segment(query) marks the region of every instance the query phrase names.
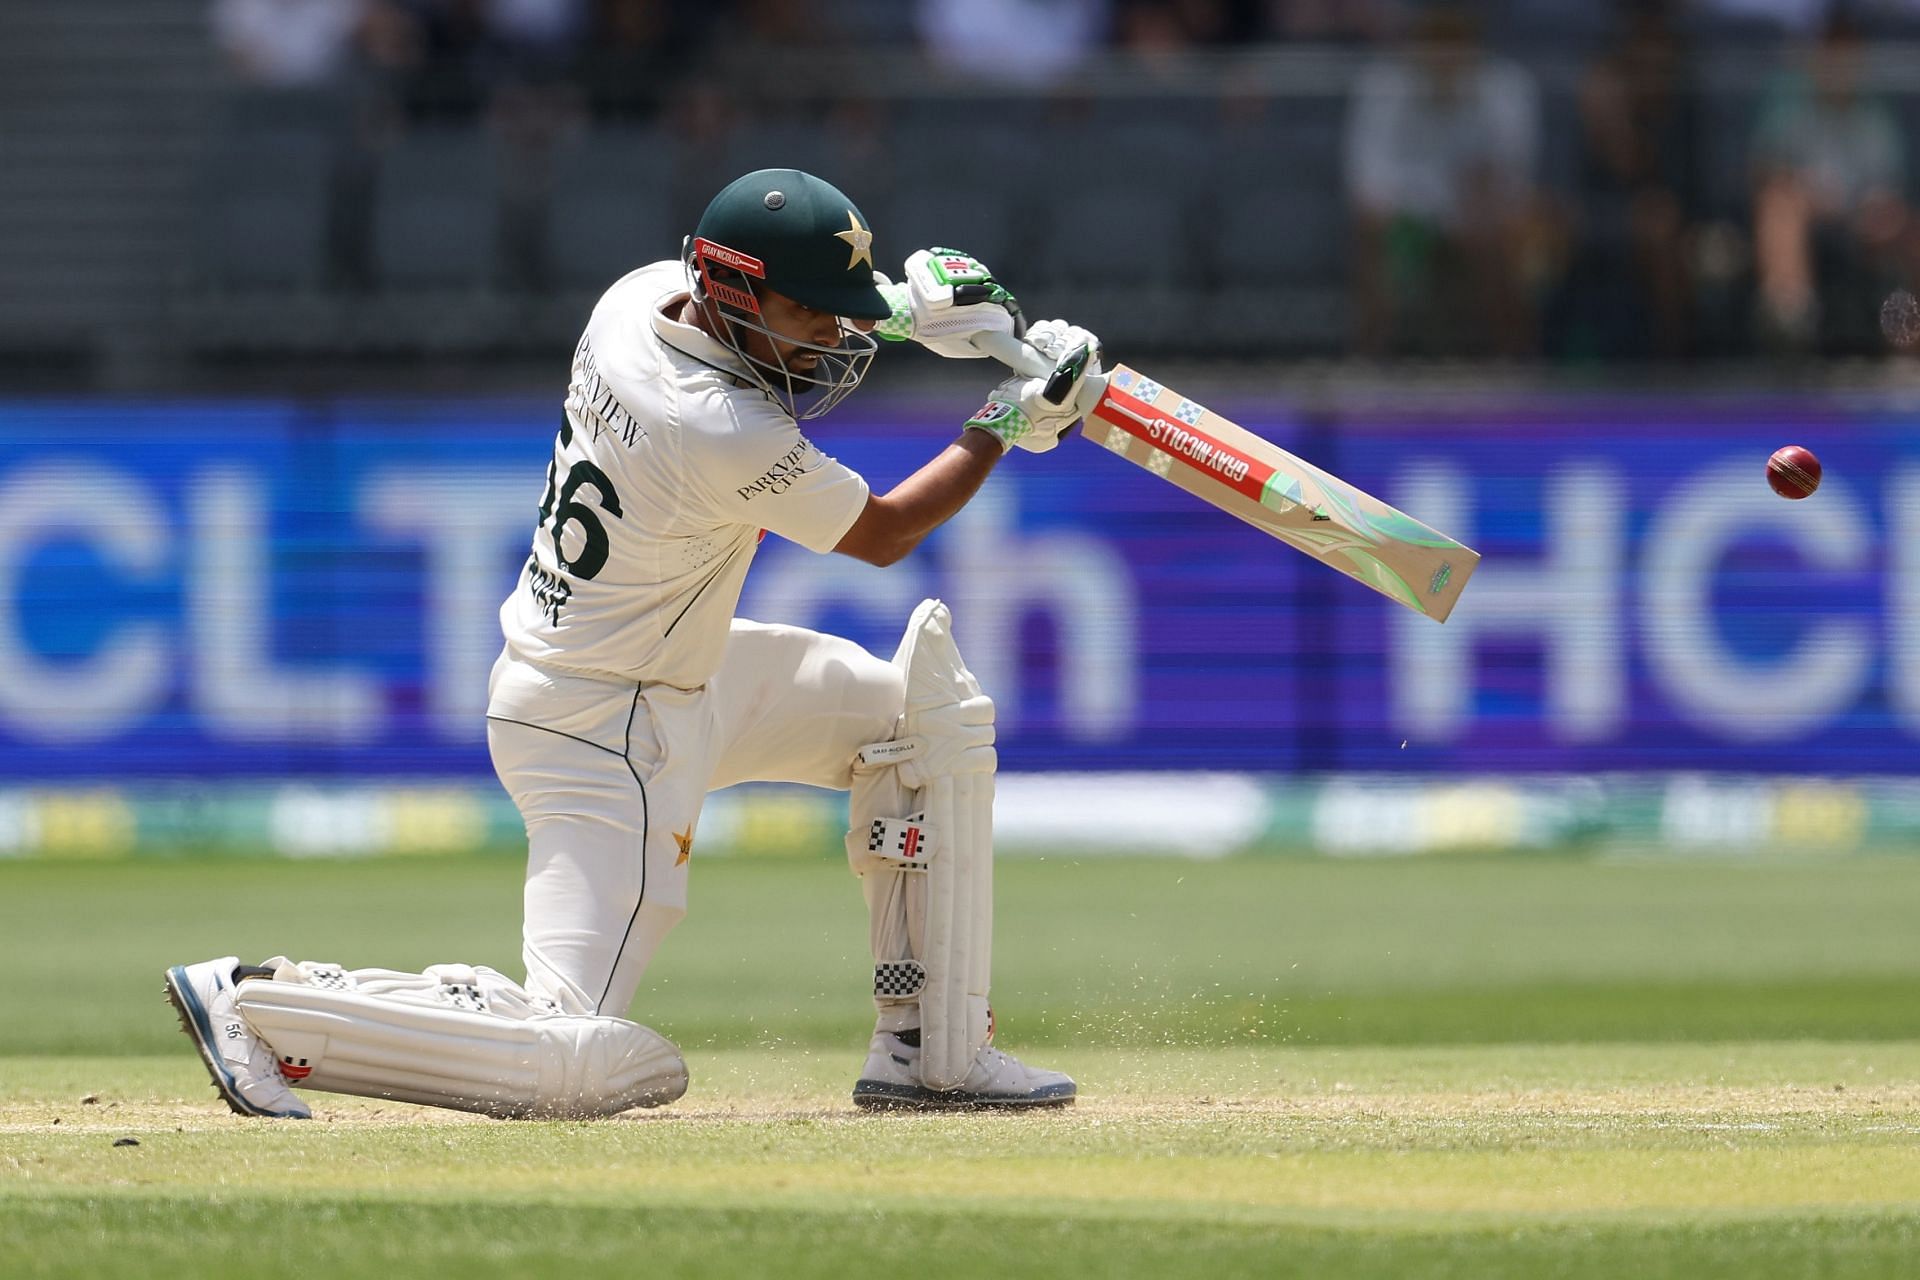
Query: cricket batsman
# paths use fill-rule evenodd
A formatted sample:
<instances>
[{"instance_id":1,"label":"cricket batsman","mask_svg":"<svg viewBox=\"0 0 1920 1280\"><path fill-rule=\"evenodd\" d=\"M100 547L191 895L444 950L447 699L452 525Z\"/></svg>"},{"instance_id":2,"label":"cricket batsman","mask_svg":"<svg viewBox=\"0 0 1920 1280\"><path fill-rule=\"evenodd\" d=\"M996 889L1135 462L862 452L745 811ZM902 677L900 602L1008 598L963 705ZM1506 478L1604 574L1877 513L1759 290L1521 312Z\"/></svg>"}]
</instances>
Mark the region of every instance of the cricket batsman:
<instances>
[{"instance_id":1,"label":"cricket batsman","mask_svg":"<svg viewBox=\"0 0 1920 1280\"><path fill-rule=\"evenodd\" d=\"M1011 447L1044 453L1073 425L1080 381L1099 372L1099 342L1085 330L1050 320L1023 332L1016 302L979 261L945 248L913 253L898 285L876 272L868 220L834 185L794 169L748 173L713 198L680 256L626 274L599 301L579 342L526 565L500 612L506 644L491 674L487 735L493 766L524 817L530 849L524 895L524 985L486 967L442 963L416 974L276 958L254 967L232 956L168 969L165 989L225 1101L241 1115L308 1117L289 1085L513 1117L587 1117L675 1101L689 1084L683 1056L664 1036L624 1017L653 954L686 911L689 853L706 793L745 780L801 783L850 791L849 860L869 906L876 1027L852 1097L861 1106L888 1108L1036 1107L1071 1103L1076 1086L1066 1075L1027 1066L994 1046L990 1004L994 708L957 651L946 606L926 600L913 613L891 662L842 638L733 616L763 532L882 566L898 561L967 503ZM972 336L1020 335L1054 364L1050 377L1005 379L949 446L885 495L818 447L800 430L858 387L882 338L917 341L945 357L977 356Z\"/></svg>"}]
</instances>

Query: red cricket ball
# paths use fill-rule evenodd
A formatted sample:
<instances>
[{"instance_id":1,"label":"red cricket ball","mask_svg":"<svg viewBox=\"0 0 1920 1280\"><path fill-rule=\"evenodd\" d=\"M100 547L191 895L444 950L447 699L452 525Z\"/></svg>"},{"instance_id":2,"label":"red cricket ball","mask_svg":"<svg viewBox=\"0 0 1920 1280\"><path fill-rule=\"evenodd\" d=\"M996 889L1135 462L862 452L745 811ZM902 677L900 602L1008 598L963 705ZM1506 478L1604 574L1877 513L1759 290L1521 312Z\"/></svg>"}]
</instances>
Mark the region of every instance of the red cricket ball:
<instances>
[{"instance_id":1,"label":"red cricket ball","mask_svg":"<svg viewBox=\"0 0 1920 1280\"><path fill-rule=\"evenodd\" d=\"M1774 491L1784 497L1797 500L1811 495L1819 486L1822 475L1822 467L1816 456L1807 448L1797 445L1789 445L1776 450L1770 457L1767 464L1767 479Z\"/></svg>"}]
</instances>

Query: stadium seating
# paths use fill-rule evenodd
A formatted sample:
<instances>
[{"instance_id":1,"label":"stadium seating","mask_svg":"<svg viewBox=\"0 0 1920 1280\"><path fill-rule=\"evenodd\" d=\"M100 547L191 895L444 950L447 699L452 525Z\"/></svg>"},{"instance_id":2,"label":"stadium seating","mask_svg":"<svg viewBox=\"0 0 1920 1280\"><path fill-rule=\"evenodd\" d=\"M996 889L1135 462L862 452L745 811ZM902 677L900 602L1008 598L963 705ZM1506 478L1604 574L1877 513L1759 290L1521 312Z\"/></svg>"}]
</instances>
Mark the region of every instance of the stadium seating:
<instances>
[{"instance_id":1,"label":"stadium seating","mask_svg":"<svg viewBox=\"0 0 1920 1280\"><path fill-rule=\"evenodd\" d=\"M1111 51L1071 80L1041 88L966 80L899 55L877 56L872 80L806 79L803 57L744 97L699 80L634 93L624 114L553 129L553 145L506 149L487 114L407 124L406 94L379 103L377 77L318 93L258 90L235 83L208 42L204 0L99 0L83 22L66 0L16 0L16 29L0 53L17 104L3 143L10 181L0 187L0 255L15 286L0 302L0 340L17 352L60 344L214 349L232 344L347 356L359 350L544 351L576 321L579 300L632 264L672 251L716 186L750 167L798 164L833 176L867 211L886 270L917 244L951 240L997 264L1042 311L1095 306L1114 345L1165 342L1270 358L1342 350L1349 271L1342 150L1351 75L1373 52L1356 46L1252 46L1184 62ZM1739 354L1750 308L1740 306L1755 114L1770 77L1795 56L1777 36L1690 6L1693 219L1716 233L1725 261L1715 350ZM1563 209L1576 206L1584 169L1576 93L1604 29L1602 6L1506 0L1489 8L1489 31L1501 53L1524 60L1542 85L1541 180ZM833 0L819 20L860 47L897 48L913 38L913 8L881 0ZM1908 125L1909 173L1920 174L1920 97L1907 89L1900 45L1871 58L1868 77ZM1877 5L1864 13L1871 30L1912 38L1920 21ZM90 33L107 21L140 39L104 45Z\"/></svg>"},{"instance_id":2,"label":"stadium seating","mask_svg":"<svg viewBox=\"0 0 1920 1280\"><path fill-rule=\"evenodd\" d=\"M632 268L675 253L685 229L675 220L671 189L676 155L671 137L658 127L602 127L560 144L554 155L551 195L544 221L545 265L551 285L562 292L599 291Z\"/></svg>"},{"instance_id":3,"label":"stadium seating","mask_svg":"<svg viewBox=\"0 0 1920 1280\"><path fill-rule=\"evenodd\" d=\"M196 260L202 281L216 292L316 291L327 281L329 216L334 207L340 152L339 130L324 120L277 113L254 116L236 111L229 126L211 139L199 187L202 208L195 224Z\"/></svg>"},{"instance_id":4,"label":"stadium seating","mask_svg":"<svg viewBox=\"0 0 1920 1280\"><path fill-rule=\"evenodd\" d=\"M391 290L482 291L497 279L501 230L501 189L495 146L486 134L471 127L434 127L404 132L381 149L376 162L372 243L376 279Z\"/></svg>"}]
</instances>

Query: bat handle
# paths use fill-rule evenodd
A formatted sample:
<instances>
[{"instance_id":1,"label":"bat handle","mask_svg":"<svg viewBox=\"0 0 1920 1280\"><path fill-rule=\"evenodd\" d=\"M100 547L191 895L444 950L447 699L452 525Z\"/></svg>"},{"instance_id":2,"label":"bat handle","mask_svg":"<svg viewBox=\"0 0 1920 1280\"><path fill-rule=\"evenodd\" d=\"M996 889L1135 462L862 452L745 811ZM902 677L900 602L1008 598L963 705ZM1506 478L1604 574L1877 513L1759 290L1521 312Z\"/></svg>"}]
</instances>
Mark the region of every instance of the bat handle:
<instances>
[{"instance_id":1,"label":"bat handle","mask_svg":"<svg viewBox=\"0 0 1920 1280\"><path fill-rule=\"evenodd\" d=\"M1002 333L985 333L973 336L972 343L985 354L999 361L1017 373L1030 377L1059 378L1058 396L1063 397L1071 379L1070 371L1056 370L1055 362L1024 341ZM1105 375L1090 375L1082 381L1076 407L1083 416L1092 410L1106 390ZM1055 400L1056 389L1051 384L1047 390L1048 398Z\"/></svg>"}]
</instances>

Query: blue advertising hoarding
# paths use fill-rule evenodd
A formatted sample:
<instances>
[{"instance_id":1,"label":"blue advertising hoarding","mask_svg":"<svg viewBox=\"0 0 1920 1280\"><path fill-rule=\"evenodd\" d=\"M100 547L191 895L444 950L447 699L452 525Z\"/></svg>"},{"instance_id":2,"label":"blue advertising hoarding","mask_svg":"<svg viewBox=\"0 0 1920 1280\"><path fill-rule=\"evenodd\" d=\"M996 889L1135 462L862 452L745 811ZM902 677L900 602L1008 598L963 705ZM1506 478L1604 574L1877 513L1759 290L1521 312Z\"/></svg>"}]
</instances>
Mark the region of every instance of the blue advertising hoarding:
<instances>
[{"instance_id":1,"label":"blue advertising hoarding","mask_svg":"<svg viewBox=\"0 0 1920 1280\"><path fill-rule=\"evenodd\" d=\"M974 504L902 564L882 570L767 539L750 574L743 614L842 632L884 655L916 600L936 594L952 604L963 650L999 704L1003 766L1018 770L1226 770L1257 773L1686 770L1882 774L1920 771L1920 432L1891 407L1623 398L1601 401L1405 408L1324 417L1225 401L1219 409L1483 552L1483 565L1445 627L1413 614L1084 442L1006 461ZM494 612L522 566L558 417L551 402L17 402L0 407L0 780L222 776L461 777L484 775L485 675L500 642ZM820 444L886 488L952 436L955 405L855 400L813 431ZM1789 441L1813 447L1828 477L1813 499L1790 504L1765 487L1765 457Z\"/></svg>"}]
</instances>

